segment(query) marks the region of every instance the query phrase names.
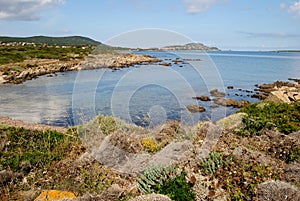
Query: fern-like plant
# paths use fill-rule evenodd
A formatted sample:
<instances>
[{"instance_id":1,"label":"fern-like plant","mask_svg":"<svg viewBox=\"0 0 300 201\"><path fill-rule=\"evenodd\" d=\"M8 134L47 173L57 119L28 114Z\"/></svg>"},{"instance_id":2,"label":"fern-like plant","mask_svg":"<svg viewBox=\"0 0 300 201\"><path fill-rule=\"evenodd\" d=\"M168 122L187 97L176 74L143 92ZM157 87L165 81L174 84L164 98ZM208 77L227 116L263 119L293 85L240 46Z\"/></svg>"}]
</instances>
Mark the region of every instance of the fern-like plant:
<instances>
[{"instance_id":1,"label":"fern-like plant","mask_svg":"<svg viewBox=\"0 0 300 201\"><path fill-rule=\"evenodd\" d=\"M172 200L185 201L191 201L195 199L195 195L192 189L192 184L186 181L186 172L180 172L173 166L164 168L160 167L152 167L148 169L137 179L138 183L138 187L140 191L144 194L155 193L163 194L169 196Z\"/></svg>"},{"instance_id":2,"label":"fern-like plant","mask_svg":"<svg viewBox=\"0 0 300 201\"><path fill-rule=\"evenodd\" d=\"M226 162L222 159L223 155L223 154L215 152L211 152L207 158L203 158L201 162L202 171L207 174L213 174L220 168L226 164Z\"/></svg>"}]
</instances>

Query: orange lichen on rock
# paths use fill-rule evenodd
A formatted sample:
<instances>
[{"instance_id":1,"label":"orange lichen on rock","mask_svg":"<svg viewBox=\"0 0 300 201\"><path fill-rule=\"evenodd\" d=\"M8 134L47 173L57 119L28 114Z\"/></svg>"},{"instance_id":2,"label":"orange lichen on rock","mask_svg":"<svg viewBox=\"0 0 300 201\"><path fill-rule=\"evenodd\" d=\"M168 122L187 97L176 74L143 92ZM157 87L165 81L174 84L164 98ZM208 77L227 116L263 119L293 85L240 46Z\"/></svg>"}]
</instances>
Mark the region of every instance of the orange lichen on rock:
<instances>
[{"instance_id":1,"label":"orange lichen on rock","mask_svg":"<svg viewBox=\"0 0 300 201\"><path fill-rule=\"evenodd\" d=\"M50 191L45 191L40 194L35 200L36 201L57 201L65 199L69 199L76 198L75 194L71 192L64 191L52 190L48 190Z\"/></svg>"}]
</instances>

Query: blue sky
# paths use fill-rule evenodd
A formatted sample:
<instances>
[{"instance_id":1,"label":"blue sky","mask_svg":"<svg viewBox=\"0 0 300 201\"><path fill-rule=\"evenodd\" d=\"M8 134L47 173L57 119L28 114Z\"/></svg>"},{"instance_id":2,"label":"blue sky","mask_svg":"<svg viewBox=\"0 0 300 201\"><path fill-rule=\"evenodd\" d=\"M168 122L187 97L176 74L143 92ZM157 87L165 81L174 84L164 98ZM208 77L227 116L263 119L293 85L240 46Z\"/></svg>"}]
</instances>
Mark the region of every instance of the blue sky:
<instances>
[{"instance_id":1,"label":"blue sky","mask_svg":"<svg viewBox=\"0 0 300 201\"><path fill-rule=\"evenodd\" d=\"M237 50L300 49L300 0L101 0L97 1L89 0L0 0L0 35L11 36L27 36L40 35L57 36L78 35L87 36L99 41L104 42L110 38L128 31L149 28L168 30L177 32L195 41L211 46L216 46L224 50L230 49Z\"/></svg>"}]
</instances>

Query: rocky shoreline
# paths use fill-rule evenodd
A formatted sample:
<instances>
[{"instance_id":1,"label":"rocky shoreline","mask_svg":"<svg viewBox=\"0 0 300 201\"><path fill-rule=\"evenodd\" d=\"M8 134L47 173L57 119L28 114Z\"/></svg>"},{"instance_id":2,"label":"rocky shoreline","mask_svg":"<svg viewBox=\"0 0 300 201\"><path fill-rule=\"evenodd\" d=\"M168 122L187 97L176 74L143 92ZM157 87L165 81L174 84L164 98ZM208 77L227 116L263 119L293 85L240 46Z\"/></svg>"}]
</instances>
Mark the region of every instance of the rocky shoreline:
<instances>
[{"instance_id":1,"label":"rocky shoreline","mask_svg":"<svg viewBox=\"0 0 300 201\"><path fill-rule=\"evenodd\" d=\"M263 100L272 102L281 103L295 103L300 102L300 79L292 78L287 79L294 82L275 81L274 83L258 85L258 84L255 85L256 89L253 90L257 92L247 90L239 89L237 90L241 91L246 92L248 97L255 98L263 101ZM225 107L242 108L251 104L249 100L237 100L230 98L226 98L226 93L218 91L218 89L212 89L210 92L210 96L204 96L206 95L193 97L191 98L204 102L213 101L213 104L209 107L227 106ZM187 108L191 113L202 112L206 112L205 108L200 105L188 105ZM234 86L229 86L226 88L230 90L234 89ZM235 96L241 96L236 93Z\"/></svg>"},{"instance_id":2,"label":"rocky shoreline","mask_svg":"<svg viewBox=\"0 0 300 201\"><path fill-rule=\"evenodd\" d=\"M118 69L141 64L152 64L161 61L157 58L146 55L127 54L115 53L103 53L101 54L94 54L83 60L75 59L68 61L63 61L55 59L34 59L26 60L22 62L6 64L1 66L1 69L6 69L11 68L12 70L4 72L0 72L0 83L10 83L19 84L37 77L48 74L52 74L60 72L72 71L90 69L101 68L105 68Z\"/></svg>"}]
</instances>

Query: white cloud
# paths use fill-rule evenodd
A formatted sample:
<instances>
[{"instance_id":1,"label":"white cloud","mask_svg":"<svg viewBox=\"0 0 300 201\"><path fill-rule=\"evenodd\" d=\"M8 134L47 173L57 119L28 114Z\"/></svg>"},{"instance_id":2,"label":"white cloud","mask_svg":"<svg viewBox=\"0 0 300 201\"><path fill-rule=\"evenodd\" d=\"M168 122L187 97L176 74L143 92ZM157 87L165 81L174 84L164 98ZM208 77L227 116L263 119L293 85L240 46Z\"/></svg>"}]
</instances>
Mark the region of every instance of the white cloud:
<instances>
[{"instance_id":1,"label":"white cloud","mask_svg":"<svg viewBox=\"0 0 300 201\"><path fill-rule=\"evenodd\" d=\"M40 11L55 6L64 4L65 0L0 0L0 20L25 20L23 21L38 20L40 17L36 14Z\"/></svg>"},{"instance_id":2,"label":"white cloud","mask_svg":"<svg viewBox=\"0 0 300 201\"><path fill-rule=\"evenodd\" d=\"M196 13L203 12L207 10L212 6L218 3L224 2L228 0L183 0L183 1L187 6L187 12L190 13Z\"/></svg>"},{"instance_id":3,"label":"white cloud","mask_svg":"<svg viewBox=\"0 0 300 201\"><path fill-rule=\"evenodd\" d=\"M284 3L282 3L278 6L282 9L285 9L286 8L286 4Z\"/></svg>"},{"instance_id":4,"label":"white cloud","mask_svg":"<svg viewBox=\"0 0 300 201\"><path fill-rule=\"evenodd\" d=\"M297 13L295 14L300 15L300 1L298 1L296 2L291 5L290 6L288 11L293 13Z\"/></svg>"}]
</instances>

